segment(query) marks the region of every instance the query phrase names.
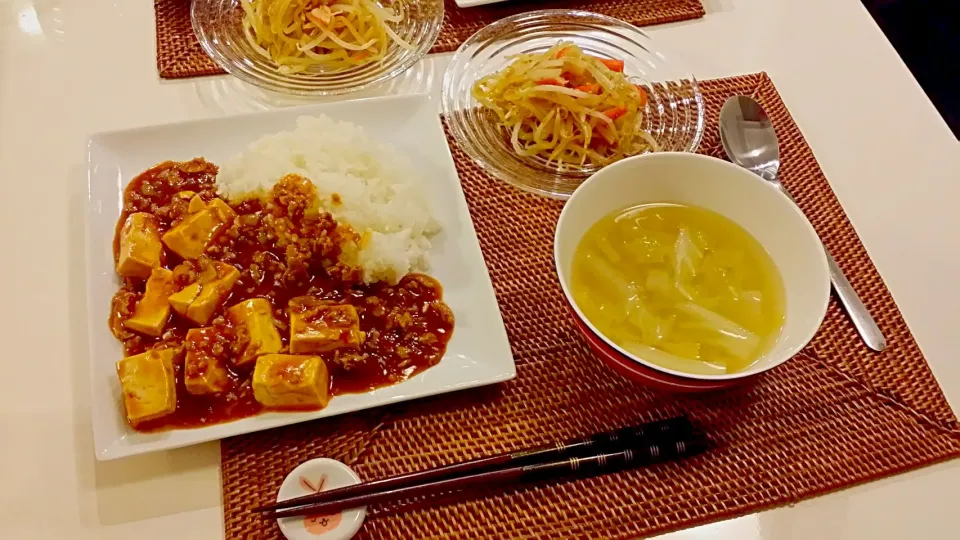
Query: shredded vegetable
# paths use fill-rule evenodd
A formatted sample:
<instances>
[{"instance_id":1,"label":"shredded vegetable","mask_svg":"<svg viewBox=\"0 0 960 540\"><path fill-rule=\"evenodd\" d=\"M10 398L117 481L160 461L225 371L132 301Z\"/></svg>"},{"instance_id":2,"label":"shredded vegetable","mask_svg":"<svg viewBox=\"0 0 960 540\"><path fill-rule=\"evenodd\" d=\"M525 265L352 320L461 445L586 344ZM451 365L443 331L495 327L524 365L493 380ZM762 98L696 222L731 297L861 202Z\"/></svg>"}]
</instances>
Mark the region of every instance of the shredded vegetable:
<instances>
[{"instance_id":1,"label":"shredded vegetable","mask_svg":"<svg viewBox=\"0 0 960 540\"><path fill-rule=\"evenodd\" d=\"M407 0L240 0L243 11L243 31L251 47L263 56L278 64L280 73L299 73L309 69L342 70L380 60L384 57L391 41L408 50L414 46L403 40L392 27L404 19Z\"/></svg>"},{"instance_id":2,"label":"shredded vegetable","mask_svg":"<svg viewBox=\"0 0 960 540\"><path fill-rule=\"evenodd\" d=\"M588 55L572 42L560 42L543 53L516 55L505 69L476 81L472 94L482 106L494 113L514 152L522 157L538 157L561 168L592 166L603 166L627 156L658 149L656 141L641 128L647 97L644 88L631 83L623 73L625 63L621 60L603 59Z\"/></svg>"}]
</instances>

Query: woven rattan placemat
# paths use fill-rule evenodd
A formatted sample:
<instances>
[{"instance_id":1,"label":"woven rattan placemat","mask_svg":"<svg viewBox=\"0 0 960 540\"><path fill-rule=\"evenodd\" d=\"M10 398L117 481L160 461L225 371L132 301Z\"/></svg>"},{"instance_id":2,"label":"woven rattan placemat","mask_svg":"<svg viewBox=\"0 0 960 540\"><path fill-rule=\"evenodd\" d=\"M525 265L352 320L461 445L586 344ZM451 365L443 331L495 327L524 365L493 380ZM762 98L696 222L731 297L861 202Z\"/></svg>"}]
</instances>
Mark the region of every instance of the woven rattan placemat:
<instances>
[{"instance_id":1,"label":"woven rattan placemat","mask_svg":"<svg viewBox=\"0 0 960 540\"><path fill-rule=\"evenodd\" d=\"M503 3L464 9L458 8L453 0L445 0L445 21L431 53L455 51L460 44L478 30L501 18L517 13L536 9L557 8L583 9L607 15L642 26L699 18L704 15L704 9L699 0L513 0ZM157 61L158 72L162 78L173 79L224 73L202 50L192 30L189 11L190 0L154 0L156 17Z\"/></svg>"},{"instance_id":2,"label":"woven rattan placemat","mask_svg":"<svg viewBox=\"0 0 960 540\"><path fill-rule=\"evenodd\" d=\"M684 412L704 427L720 447L697 458L678 463L575 481L484 493L411 510L387 506L372 507L360 535L369 538L636 537L788 503L960 455L960 428L895 304L769 78L764 73L703 82L708 122L701 152L716 156L723 154L715 128L719 108L728 95L751 94L766 107L779 134L783 156L782 177L876 317L890 344L883 354L868 351L834 301L818 336L802 354L762 377L753 386L707 395L665 395L626 380L600 364L577 334L554 274L551 238L562 203L526 194L484 175L453 142L451 146L517 362L517 379L500 385L223 440L222 473L226 537L231 538L282 538L276 525L250 513L251 508L274 499L283 476L303 460L324 456L342 460L370 479L555 441Z\"/></svg>"}]
</instances>

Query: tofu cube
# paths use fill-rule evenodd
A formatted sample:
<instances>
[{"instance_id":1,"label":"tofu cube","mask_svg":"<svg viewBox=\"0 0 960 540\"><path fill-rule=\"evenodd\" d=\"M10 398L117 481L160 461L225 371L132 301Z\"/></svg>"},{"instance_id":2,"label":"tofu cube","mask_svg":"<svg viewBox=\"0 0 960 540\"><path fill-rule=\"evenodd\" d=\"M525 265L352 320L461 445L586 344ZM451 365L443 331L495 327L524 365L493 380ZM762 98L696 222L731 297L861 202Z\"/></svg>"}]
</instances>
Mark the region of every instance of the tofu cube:
<instances>
[{"instance_id":1,"label":"tofu cube","mask_svg":"<svg viewBox=\"0 0 960 540\"><path fill-rule=\"evenodd\" d=\"M173 277L173 272L161 267L153 269L151 275L147 281L144 295L136 305L133 317L124 322L124 326L130 329L150 336L159 337L169 317L170 309L168 298L175 290L175 285Z\"/></svg>"},{"instance_id":2,"label":"tofu cube","mask_svg":"<svg viewBox=\"0 0 960 540\"><path fill-rule=\"evenodd\" d=\"M125 358L117 363L117 370L122 389L124 405L128 422L135 427L144 422L162 417L174 412L177 406L174 364L175 349L150 350L142 354Z\"/></svg>"},{"instance_id":3,"label":"tofu cube","mask_svg":"<svg viewBox=\"0 0 960 540\"><path fill-rule=\"evenodd\" d=\"M216 235L224 224L220 220L218 215L212 210L208 208L190 215L184 219L176 226L165 233L162 238L165 245L184 259L196 259L204 252L208 244Z\"/></svg>"},{"instance_id":4,"label":"tofu cube","mask_svg":"<svg viewBox=\"0 0 960 540\"><path fill-rule=\"evenodd\" d=\"M248 343L240 357L234 357L234 364L243 365L255 361L258 356L269 353L276 353L281 350L282 342L280 334L274 324L271 304L266 299L257 298L244 301L229 308L227 314L230 320L235 326L239 335L245 335Z\"/></svg>"},{"instance_id":5,"label":"tofu cube","mask_svg":"<svg viewBox=\"0 0 960 540\"><path fill-rule=\"evenodd\" d=\"M207 207L215 213L221 222L225 224L230 224L237 215L235 211L226 203L222 199L216 198L208 203Z\"/></svg>"},{"instance_id":6,"label":"tofu cube","mask_svg":"<svg viewBox=\"0 0 960 540\"><path fill-rule=\"evenodd\" d=\"M208 278L206 272L201 273L199 281L170 296L169 303L177 313L200 325L207 324L218 307L223 303L240 276L240 272L231 265L217 261L212 261L201 265L210 264L214 270Z\"/></svg>"},{"instance_id":7,"label":"tofu cube","mask_svg":"<svg viewBox=\"0 0 960 540\"><path fill-rule=\"evenodd\" d=\"M197 195L196 192L189 190L183 190L174 194L173 198L178 200L185 201L190 201Z\"/></svg>"},{"instance_id":8,"label":"tofu cube","mask_svg":"<svg viewBox=\"0 0 960 540\"><path fill-rule=\"evenodd\" d=\"M235 211L221 199L215 199L205 204L198 194L191 199L188 208L189 216L185 218L176 226L164 234L162 238L167 247L185 259L196 259L202 254L212 239L229 225L236 216Z\"/></svg>"},{"instance_id":9,"label":"tofu cube","mask_svg":"<svg viewBox=\"0 0 960 540\"><path fill-rule=\"evenodd\" d=\"M356 309L351 305L341 305L309 296L300 296L292 299L289 304L291 333L290 344L290 352L314 354L341 348L349 348L358 349L366 335L359 330L359 319Z\"/></svg>"},{"instance_id":10,"label":"tofu cube","mask_svg":"<svg viewBox=\"0 0 960 540\"><path fill-rule=\"evenodd\" d=\"M232 381L226 368L223 358L223 354L217 354L213 347L216 343L217 329L211 327L191 329L187 332L185 342L186 353L184 363L184 385L187 391L194 395L211 394L222 392L232 387Z\"/></svg>"},{"instance_id":11,"label":"tofu cube","mask_svg":"<svg viewBox=\"0 0 960 540\"><path fill-rule=\"evenodd\" d=\"M275 408L323 408L329 403L329 373L323 360L317 356L284 355L280 354L267 354L259 357L256 361L252 383L255 399L266 407Z\"/></svg>"},{"instance_id":12,"label":"tofu cube","mask_svg":"<svg viewBox=\"0 0 960 540\"><path fill-rule=\"evenodd\" d=\"M189 198L189 202L187 212L191 214L199 212L203 210L206 206L206 204L203 200L201 196L197 195L192 192L185 191L177 194L179 195L184 194L192 194L192 197Z\"/></svg>"},{"instance_id":13,"label":"tofu cube","mask_svg":"<svg viewBox=\"0 0 960 540\"><path fill-rule=\"evenodd\" d=\"M240 276L240 272L234 266L221 262L214 262L217 272L217 278L211 282L201 283L199 293L189 306L186 313L187 318L199 324L206 324L219 306L223 303Z\"/></svg>"},{"instance_id":14,"label":"tofu cube","mask_svg":"<svg viewBox=\"0 0 960 540\"><path fill-rule=\"evenodd\" d=\"M171 295L168 299L170 306L178 313L185 316L190 305L196 298L199 294L200 290L200 284L196 282L186 286L186 287L182 290Z\"/></svg>"},{"instance_id":15,"label":"tofu cube","mask_svg":"<svg viewBox=\"0 0 960 540\"><path fill-rule=\"evenodd\" d=\"M123 277L148 279L153 268L160 267L162 263L163 247L160 241L160 236L157 222L154 216L148 213L139 212L128 215L120 232L117 268L117 274Z\"/></svg>"}]
</instances>

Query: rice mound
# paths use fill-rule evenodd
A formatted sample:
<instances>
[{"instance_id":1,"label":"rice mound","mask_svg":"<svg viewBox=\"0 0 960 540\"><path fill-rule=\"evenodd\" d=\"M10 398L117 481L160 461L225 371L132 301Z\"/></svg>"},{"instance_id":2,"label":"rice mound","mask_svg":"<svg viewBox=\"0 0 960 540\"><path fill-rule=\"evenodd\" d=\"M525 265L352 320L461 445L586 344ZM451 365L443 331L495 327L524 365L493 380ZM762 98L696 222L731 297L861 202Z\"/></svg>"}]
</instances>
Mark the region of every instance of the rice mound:
<instances>
[{"instance_id":1,"label":"rice mound","mask_svg":"<svg viewBox=\"0 0 960 540\"><path fill-rule=\"evenodd\" d=\"M345 250L346 262L364 267L363 278L366 283L384 280L394 284L408 272L426 271L429 261L430 237L439 231L439 227L417 182L414 170L408 159L392 147L369 138L362 127L346 122L337 122L323 115L315 117L305 116L298 118L296 129L266 136L254 142L243 152L223 164L216 179L219 194L234 202L259 197L268 192L277 181L288 174L298 174L311 180L318 189L321 207L338 221L352 226L361 236L359 249Z\"/></svg>"}]
</instances>

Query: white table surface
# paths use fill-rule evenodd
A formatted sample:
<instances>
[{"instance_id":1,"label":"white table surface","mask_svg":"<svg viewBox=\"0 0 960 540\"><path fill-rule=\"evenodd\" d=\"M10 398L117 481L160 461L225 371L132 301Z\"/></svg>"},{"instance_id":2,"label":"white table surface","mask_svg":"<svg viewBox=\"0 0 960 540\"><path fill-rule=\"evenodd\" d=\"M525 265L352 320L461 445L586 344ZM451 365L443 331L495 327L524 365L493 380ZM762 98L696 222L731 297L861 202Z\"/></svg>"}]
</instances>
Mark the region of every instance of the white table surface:
<instances>
[{"instance_id":1,"label":"white table surface","mask_svg":"<svg viewBox=\"0 0 960 540\"><path fill-rule=\"evenodd\" d=\"M160 82L155 68L153 6L148 0L0 0L0 180L5 190L0 217L3 260L0 297L7 308L2 321L3 383L0 389L0 537L14 539L213 539L223 537L217 443L107 463L95 463L90 429L83 260L84 142L89 133L299 103L296 99L266 95L226 77ZM654 38L683 53L697 76L704 79L766 70L777 86L891 290L955 410L960 404L960 286L959 213L960 146L858 0L706 0L705 19L650 28ZM675 539L852 539L954 538L960 467L959 460L783 508L668 535ZM440 55L424 62L389 89L394 92L437 91L446 59Z\"/></svg>"}]
</instances>

